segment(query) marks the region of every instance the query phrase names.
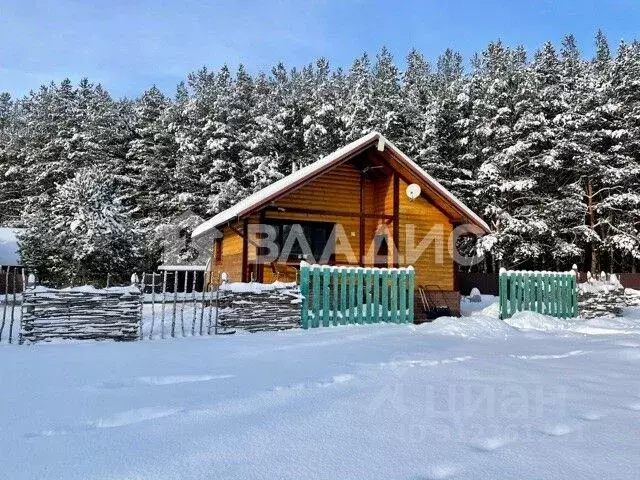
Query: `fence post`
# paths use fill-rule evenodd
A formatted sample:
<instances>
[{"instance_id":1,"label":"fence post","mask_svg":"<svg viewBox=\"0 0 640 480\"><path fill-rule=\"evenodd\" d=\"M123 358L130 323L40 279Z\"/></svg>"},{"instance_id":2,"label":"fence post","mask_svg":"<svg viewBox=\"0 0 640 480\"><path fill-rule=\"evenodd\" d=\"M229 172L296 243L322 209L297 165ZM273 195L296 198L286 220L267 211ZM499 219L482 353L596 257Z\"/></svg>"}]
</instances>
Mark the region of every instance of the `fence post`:
<instances>
[{"instance_id":1,"label":"fence post","mask_svg":"<svg viewBox=\"0 0 640 480\"><path fill-rule=\"evenodd\" d=\"M322 310L323 308L322 317L322 323L323 327L328 327L330 319L330 305L329 301L330 287L329 283L330 279L330 272L329 267L323 266L325 267L321 267L322 271Z\"/></svg>"},{"instance_id":2,"label":"fence post","mask_svg":"<svg viewBox=\"0 0 640 480\"><path fill-rule=\"evenodd\" d=\"M378 268L374 268L372 273L373 281L373 308L372 321L376 322L380 321L381 314L380 309L380 271Z\"/></svg>"},{"instance_id":3,"label":"fence post","mask_svg":"<svg viewBox=\"0 0 640 480\"><path fill-rule=\"evenodd\" d=\"M332 298L333 302L331 312L332 310L332 319L331 324L335 326L339 324L340 308L340 269L337 267L331 267L331 280L333 288L333 293Z\"/></svg>"},{"instance_id":4,"label":"fence post","mask_svg":"<svg viewBox=\"0 0 640 480\"><path fill-rule=\"evenodd\" d=\"M0 340L1 342L6 320L6 318L9 298L8 294L9 284L9 267L8 265L5 277L5 282L4 303L3 308L2 323L0 327Z\"/></svg>"},{"instance_id":5,"label":"fence post","mask_svg":"<svg viewBox=\"0 0 640 480\"><path fill-rule=\"evenodd\" d=\"M539 272L534 272L535 294L535 311L542 314L542 295L541 280L541 276Z\"/></svg>"},{"instance_id":6,"label":"fence post","mask_svg":"<svg viewBox=\"0 0 640 480\"><path fill-rule=\"evenodd\" d=\"M415 275L415 271L413 267L409 265L408 270L408 317L407 321L410 323L414 323L414 296L415 292L414 289Z\"/></svg>"},{"instance_id":7,"label":"fence post","mask_svg":"<svg viewBox=\"0 0 640 480\"><path fill-rule=\"evenodd\" d=\"M356 276L355 269L349 267L348 271L349 285L348 310L348 323L351 324L355 322L356 318L356 307Z\"/></svg>"},{"instance_id":8,"label":"fence post","mask_svg":"<svg viewBox=\"0 0 640 480\"><path fill-rule=\"evenodd\" d=\"M523 276L524 278L523 284L524 284L523 298L523 302L522 309L525 310L530 310L531 286L531 276L530 272L524 272Z\"/></svg>"},{"instance_id":9,"label":"fence post","mask_svg":"<svg viewBox=\"0 0 640 480\"><path fill-rule=\"evenodd\" d=\"M561 318L568 318L568 303L569 297L567 294L567 290L569 286L568 281L568 275L563 273L559 277L560 282L559 289L559 294L561 301L561 309L560 314Z\"/></svg>"},{"instance_id":10,"label":"fence post","mask_svg":"<svg viewBox=\"0 0 640 480\"><path fill-rule=\"evenodd\" d=\"M364 281L362 268L355 267L356 277L356 305L357 309L356 316L356 323L360 324L363 323L363 283Z\"/></svg>"},{"instance_id":11,"label":"fence post","mask_svg":"<svg viewBox=\"0 0 640 480\"><path fill-rule=\"evenodd\" d=\"M151 288L152 289L151 296L151 326L149 336L150 341L153 337L153 333L155 322L155 281L156 273L152 271L151 277L152 275Z\"/></svg>"},{"instance_id":12,"label":"fence post","mask_svg":"<svg viewBox=\"0 0 640 480\"><path fill-rule=\"evenodd\" d=\"M161 319L161 338L164 339L165 337L164 324L165 326L165 311L166 301L167 279L167 270L164 270L163 278L162 293Z\"/></svg>"},{"instance_id":13,"label":"fence post","mask_svg":"<svg viewBox=\"0 0 640 480\"><path fill-rule=\"evenodd\" d=\"M144 310L144 294L146 278L146 272L142 273L141 283L138 287L140 294L140 337L139 335L140 340L144 340L144 335L143 331L144 321L143 315L144 313L143 308ZM138 280L138 276L134 272L135 279Z\"/></svg>"},{"instance_id":14,"label":"fence post","mask_svg":"<svg viewBox=\"0 0 640 480\"><path fill-rule=\"evenodd\" d=\"M182 300L180 304L180 313L181 331L182 337L185 337L184 313L184 310L187 297L188 277L188 271L184 271L183 290L183 296Z\"/></svg>"},{"instance_id":15,"label":"fence post","mask_svg":"<svg viewBox=\"0 0 640 480\"><path fill-rule=\"evenodd\" d=\"M191 336L195 336L196 325L197 315L197 304L196 287L196 283L197 271L193 270L192 286L192 290L193 310L192 323Z\"/></svg>"},{"instance_id":16,"label":"fence post","mask_svg":"<svg viewBox=\"0 0 640 480\"><path fill-rule=\"evenodd\" d=\"M502 319L508 318L506 316L506 304L507 299L506 282L506 270L503 268L501 268L499 274L498 280L499 286L498 290L499 298L499 318Z\"/></svg>"},{"instance_id":17,"label":"fence post","mask_svg":"<svg viewBox=\"0 0 640 480\"><path fill-rule=\"evenodd\" d=\"M383 322L387 322L389 318L389 284L388 286L389 278L389 270L382 270L381 273L381 319Z\"/></svg>"},{"instance_id":18,"label":"fence post","mask_svg":"<svg viewBox=\"0 0 640 480\"><path fill-rule=\"evenodd\" d=\"M348 321L347 300L347 283L349 278L349 274L347 269L343 268L340 274L341 279L340 292L340 310L341 314L340 323L341 325L345 325Z\"/></svg>"},{"instance_id":19,"label":"fence post","mask_svg":"<svg viewBox=\"0 0 640 480\"><path fill-rule=\"evenodd\" d=\"M10 345L13 341L13 329L15 318L16 291L17 282L16 281L16 271L17 267L14 267L12 285L13 289L12 304L10 320L9 333L9 340Z\"/></svg>"},{"instance_id":20,"label":"fence post","mask_svg":"<svg viewBox=\"0 0 640 480\"><path fill-rule=\"evenodd\" d=\"M399 323L405 323L406 319L406 269L402 268L399 272L398 282L399 296L399 315L398 319Z\"/></svg>"},{"instance_id":21,"label":"fence post","mask_svg":"<svg viewBox=\"0 0 640 480\"><path fill-rule=\"evenodd\" d=\"M25 271L24 266L21 270L22 284L22 292L20 322L20 326L18 342L21 346L23 344L23 340L22 336L23 330L24 312L25 296L27 285L25 275Z\"/></svg>"},{"instance_id":22,"label":"fence post","mask_svg":"<svg viewBox=\"0 0 640 480\"><path fill-rule=\"evenodd\" d=\"M391 272L391 289L390 293L391 307L391 323L398 323L398 271L395 267Z\"/></svg>"},{"instance_id":23,"label":"fence post","mask_svg":"<svg viewBox=\"0 0 640 480\"><path fill-rule=\"evenodd\" d=\"M309 328L309 318L308 314L309 302L309 265L305 262L301 262L300 267L300 288L302 300L301 305L301 326L304 330Z\"/></svg>"},{"instance_id":24,"label":"fence post","mask_svg":"<svg viewBox=\"0 0 640 480\"><path fill-rule=\"evenodd\" d=\"M177 298L178 278L177 271L174 271L174 279L173 298L172 315L171 334L171 338L175 337L175 330L177 306L176 302Z\"/></svg>"},{"instance_id":25,"label":"fence post","mask_svg":"<svg viewBox=\"0 0 640 480\"><path fill-rule=\"evenodd\" d=\"M313 307L312 312L313 316L312 323L312 327L318 327L320 319L319 317L320 307L320 272L318 267L315 265L311 267L312 285L312 305Z\"/></svg>"},{"instance_id":26,"label":"fence post","mask_svg":"<svg viewBox=\"0 0 640 480\"><path fill-rule=\"evenodd\" d=\"M579 311L578 294L578 290L577 283L578 279L576 274L574 280L573 297L574 313L574 317L578 317L580 313Z\"/></svg>"},{"instance_id":27,"label":"fence post","mask_svg":"<svg viewBox=\"0 0 640 480\"><path fill-rule=\"evenodd\" d=\"M364 290L366 306L365 313L365 323L372 323L373 321L372 296L372 291L373 287L372 283L373 273L371 268L367 268L364 273L365 285Z\"/></svg>"},{"instance_id":28,"label":"fence post","mask_svg":"<svg viewBox=\"0 0 640 480\"><path fill-rule=\"evenodd\" d=\"M518 301L517 294L517 287L518 289L517 281L517 277L514 273L509 273L510 287L510 296L509 315L510 318L517 310Z\"/></svg>"}]
</instances>

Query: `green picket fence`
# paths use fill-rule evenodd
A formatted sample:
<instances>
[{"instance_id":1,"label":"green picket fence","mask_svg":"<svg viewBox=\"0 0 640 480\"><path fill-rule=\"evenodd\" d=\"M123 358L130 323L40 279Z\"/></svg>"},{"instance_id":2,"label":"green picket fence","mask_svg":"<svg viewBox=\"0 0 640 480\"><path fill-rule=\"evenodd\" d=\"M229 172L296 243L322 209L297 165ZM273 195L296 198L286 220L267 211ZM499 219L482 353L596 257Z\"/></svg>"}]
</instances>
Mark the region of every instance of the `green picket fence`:
<instances>
[{"instance_id":1,"label":"green picket fence","mask_svg":"<svg viewBox=\"0 0 640 480\"><path fill-rule=\"evenodd\" d=\"M515 313L521 311L533 311L558 318L570 318L578 316L578 302L576 276L574 272L548 272L506 271L502 270L499 277L499 302L501 319L509 318Z\"/></svg>"},{"instance_id":2,"label":"green picket fence","mask_svg":"<svg viewBox=\"0 0 640 480\"><path fill-rule=\"evenodd\" d=\"M302 297L301 308L301 325L304 329L325 326L351 324L364 324L381 322L402 323L414 323L414 291L415 273L412 267L404 268L371 268L338 266L310 265L304 262L300 265L300 288Z\"/></svg>"}]
</instances>

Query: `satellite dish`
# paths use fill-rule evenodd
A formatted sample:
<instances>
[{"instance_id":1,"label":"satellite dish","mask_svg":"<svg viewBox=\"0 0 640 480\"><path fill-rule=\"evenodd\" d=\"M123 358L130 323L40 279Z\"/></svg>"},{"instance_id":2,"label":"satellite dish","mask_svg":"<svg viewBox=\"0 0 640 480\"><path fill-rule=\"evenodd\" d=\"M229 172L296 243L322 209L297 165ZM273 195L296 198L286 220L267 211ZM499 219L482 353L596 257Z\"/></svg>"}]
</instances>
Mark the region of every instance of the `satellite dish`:
<instances>
[{"instance_id":1,"label":"satellite dish","mask_svg":"<svg viewBox=\"0 0 640 480\"><path fill-rule=\"evenodd\" d=\"M411 201L415 200L416 199L420 196L421 192L421 187L418 185L414 183L414 184L407 185L406 194Z\"/></svg>"}]
</instances>

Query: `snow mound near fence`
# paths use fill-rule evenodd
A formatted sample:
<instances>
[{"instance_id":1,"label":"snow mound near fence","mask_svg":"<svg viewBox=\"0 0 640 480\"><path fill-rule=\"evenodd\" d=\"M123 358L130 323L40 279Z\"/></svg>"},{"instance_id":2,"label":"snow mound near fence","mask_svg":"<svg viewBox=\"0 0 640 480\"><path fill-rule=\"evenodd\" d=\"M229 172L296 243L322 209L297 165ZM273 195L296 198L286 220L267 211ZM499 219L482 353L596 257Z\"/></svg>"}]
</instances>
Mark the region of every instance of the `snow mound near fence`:
<instances>
[{"instance_id":1,"label":"snow mound near fence","mask_svg":"<svg viewBox=\"0 0 640 480\"><path fill-rule=\"evenodd\" d=\"M557 318L530 311L517 312L510 318L503 320L499 319L498 297L483 296L482 308L475 311L467 311L466 316L460 318L442 317L427 326L429 333L474 338L509 336L516 330L540 332L563 335L624 335L635 334L640 335L640 307L624 308L622 317L570 318ZM463 300L461 304L463 312L468 304Z\"/></svg>"},{"instance_id":2,"label":"snow mound near fence","mask_svg":"<svg viewBox=\"0 0 640 480\"><path fill-rule=\"evenodd\" d=\"M477 338L498 337L503 338L515 332L514 329L504 322L494 317L481 314L477 314L467 317L440 317L433 322L423 324L430 334L452 336L466 338Z\"/></svg>"},{"instance_id":3,"label":"snow mound near fence","mask_svg":"<svg viewBox=\"0 0 640 480\"><path fill-rule=\"evenodd\" d=\"M556 318L533 312L526 311L517 313L510 318L504 320L504 322L512 326L521 330L529 330L552 333L560 333L592 335L636 334L640 334L640 310L636 309L629 309L624 317L607 318L603 317L599 317L586 320L581 318L569 319Z\"/></svg>"}]
</instances>

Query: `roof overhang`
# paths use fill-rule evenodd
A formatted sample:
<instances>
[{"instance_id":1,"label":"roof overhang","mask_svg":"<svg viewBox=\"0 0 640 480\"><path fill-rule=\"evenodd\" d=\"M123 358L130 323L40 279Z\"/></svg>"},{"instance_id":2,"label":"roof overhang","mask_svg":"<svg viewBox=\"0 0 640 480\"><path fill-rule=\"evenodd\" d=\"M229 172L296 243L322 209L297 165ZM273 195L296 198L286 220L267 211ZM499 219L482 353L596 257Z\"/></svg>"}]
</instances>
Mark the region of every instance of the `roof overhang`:
<instances>
[{"instance_id":1,"label":"roof overhang","mask_svg":"<svg viewBox=\"0 0 640 480\"><path fill-rule=\"evenodd\" d=\"M373 146L380 152L388 151L395 159L405 167L423 184L428 187L429 191L459 215L461 221L466 222L465 228L471 233L481 234L490 233L490 227L478 216L392 143L379 133L374 131L319 160L277 181L265 188L249 196L232 207L219 213L194 229L192 237L196 238L232 221L245 217L301 186L312 179L347 161L367 149Z\"/></svg>"}]
</instances>

